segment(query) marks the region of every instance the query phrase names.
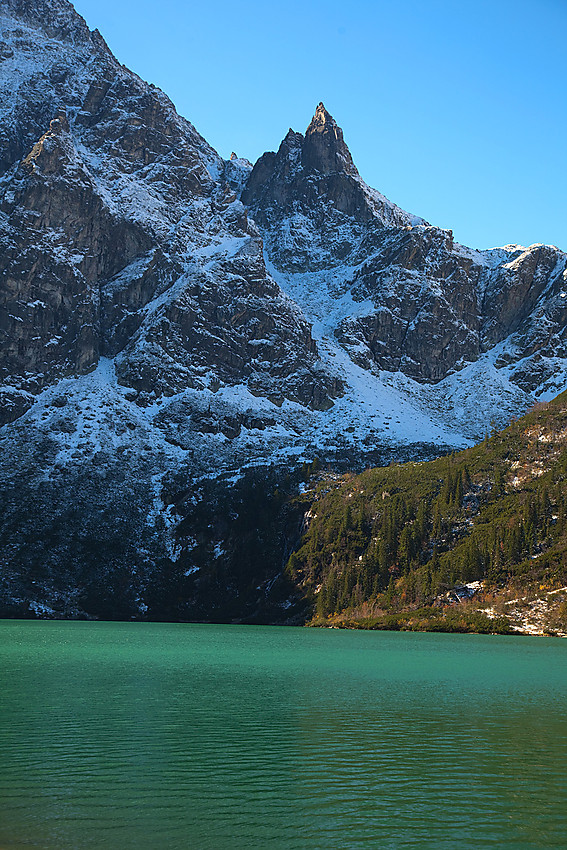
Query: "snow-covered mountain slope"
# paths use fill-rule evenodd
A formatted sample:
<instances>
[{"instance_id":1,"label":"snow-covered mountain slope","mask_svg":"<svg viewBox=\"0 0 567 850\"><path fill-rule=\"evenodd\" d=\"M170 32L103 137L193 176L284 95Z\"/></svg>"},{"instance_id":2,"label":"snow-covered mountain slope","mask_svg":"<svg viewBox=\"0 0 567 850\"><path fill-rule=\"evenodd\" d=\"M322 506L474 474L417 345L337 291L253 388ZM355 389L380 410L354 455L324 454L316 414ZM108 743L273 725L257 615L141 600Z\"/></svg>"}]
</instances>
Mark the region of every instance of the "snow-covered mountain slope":
<instances>
[{"instance_id":1,"label":"snow-covered mountain slope","mask_svg":"<svg viewBox=\"0 0 567 850\"><path fill-rule=\"evenodd\" d=\"M549 245L473 251L453 243L452 234L400 209L361 180L337 123L320 103L305 135L290 130L277 153L266 153L254 166L235 155L225 163L162 93L119 64L97 31L91 32L67 0L2 0L0 11L0 418L0 525L1 599L6 611L129 616L239 616L262 609L298 523L282 493L292 494L303 464L316 458L342 469L433 455L470 442L566 384L566 255Z\"/></svg>"}]
</instances>

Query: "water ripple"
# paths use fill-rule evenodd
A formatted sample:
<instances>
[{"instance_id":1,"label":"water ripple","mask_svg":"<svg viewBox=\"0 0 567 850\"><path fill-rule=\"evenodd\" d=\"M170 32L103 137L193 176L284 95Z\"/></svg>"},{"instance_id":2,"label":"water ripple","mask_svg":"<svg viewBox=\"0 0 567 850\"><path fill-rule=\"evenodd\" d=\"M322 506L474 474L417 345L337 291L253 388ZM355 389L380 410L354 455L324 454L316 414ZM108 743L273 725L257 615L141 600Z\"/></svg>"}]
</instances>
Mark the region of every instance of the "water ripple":
<instances>
[{"instance_id":1,"label":"water ripple","mask_svg":"<svg viewBox=\"0 0 567 850\"><path fill-rule=\"evenodd\" d=\"M187 848L194 850L236 850L269 846L273 850L388 848L507 848L564 847L567 830L567 642L508 638L320 632L296 629L124 624L0 623L1 704L0 713L0 847L15 850L32 847L56 850Z\"/></svg>"}]
</instances>

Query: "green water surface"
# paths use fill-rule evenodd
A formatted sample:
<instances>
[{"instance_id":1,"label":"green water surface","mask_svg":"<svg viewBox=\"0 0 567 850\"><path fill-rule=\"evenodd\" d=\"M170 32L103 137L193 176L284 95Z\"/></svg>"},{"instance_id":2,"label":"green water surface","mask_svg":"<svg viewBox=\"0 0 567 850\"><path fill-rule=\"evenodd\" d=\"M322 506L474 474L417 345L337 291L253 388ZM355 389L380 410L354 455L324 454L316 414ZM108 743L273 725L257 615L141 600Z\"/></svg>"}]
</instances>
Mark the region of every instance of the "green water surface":
<instances>
[{"instance_id":1,"label":"green water surface","mask_svg":"<svg viewBox=\"0 0 567 850\"><path fill-rule=\"evenodd\" d=\"M195 850L379 848L506 848L567 847L567 642L559 639L365 632L209 625L0 621L0 850L90 848L191 848Z\"/></svg>"}]
</instances>

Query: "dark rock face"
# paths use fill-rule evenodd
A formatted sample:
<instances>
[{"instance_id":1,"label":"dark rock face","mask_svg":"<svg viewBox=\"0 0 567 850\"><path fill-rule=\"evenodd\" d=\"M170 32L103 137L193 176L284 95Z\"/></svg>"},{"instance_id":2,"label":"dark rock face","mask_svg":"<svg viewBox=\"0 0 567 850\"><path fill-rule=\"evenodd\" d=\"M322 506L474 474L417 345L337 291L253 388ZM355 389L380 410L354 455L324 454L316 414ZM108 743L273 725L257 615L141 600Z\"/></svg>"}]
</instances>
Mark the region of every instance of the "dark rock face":
<instances>
[{"instance_id":1,"label":"dark rock face","mask_svg":"<svg viewBox=\"0 0 567 850\"><path fill-rule=\"evenodd\" d=\"M436 382L467 360L476 360L480 353L480 319L477 300L477 290L480 272L467 257L455 252L450 234L436 228L423 226L396 231L385 238L382 251L356 271L353 280L355 295L370 299L377 310L356 320L346 318L338 327L337 332L347 350L355 339L364 344L353 356L362 366L402 372L416 380Z\"/></svg>"},{"instance_id":2,"label":"dark rock face","mask_svg":"<svg viewBox=\"0 0 567 850\"><path fill-rule=\"evenodd\" d=\"M50 127L13 172L2 199L0 224L2 284L0 294L3 309L0 330L5 340L2 351L2 379L13 381L20 378L20 388L35 390L63 374L82 374L95 365L102 350L99 281L115 273L133 258L150 247L150 237L139 226L111 213L98 194L94 181L77 151L64 113L50 122Z\"/></svg>"},{"instance_id":3,"label":"dark rock face","mask_svg":"<svg viewBox=\"0 0 567 850\"><path fill-rule=\"evenodd\" d=\"M519 334L527 338L536 337L523 348L524 355L532 354L548 339L558 333L563 336L567 314L565 300L561 295L566 283L566 255L551 246L535 245L527 249L519 248L512 253L507 262L499 266L488 278L481 309L483 317L482 339L483 347L487 349L500 342L511 334Z\"/></svg>"},{"instance_id":4,"label":"dark rock face","mask_svg":"<svg viewBox=\"0 0 567 850\"><path fill-rule=\"evenodd\" d=\"M337 124L321 103L304 135L290 130L277 151L264 154L254 166L234 154L225 163L162 93L119 64L97 31L91 32L67 0L4 0L0 9L0 387L0 529L0 612L5 615L132 617L298 621L303 603L280 572L302 521L293 503L304 463L316 456L338 470L431 456L485 432L487 420L521 412L539 393L556 388L567 378L567 256L553 246L509 247L479 253L454 243L452 234L400 209L362 181Z\"/></svg>"}]
</instances>

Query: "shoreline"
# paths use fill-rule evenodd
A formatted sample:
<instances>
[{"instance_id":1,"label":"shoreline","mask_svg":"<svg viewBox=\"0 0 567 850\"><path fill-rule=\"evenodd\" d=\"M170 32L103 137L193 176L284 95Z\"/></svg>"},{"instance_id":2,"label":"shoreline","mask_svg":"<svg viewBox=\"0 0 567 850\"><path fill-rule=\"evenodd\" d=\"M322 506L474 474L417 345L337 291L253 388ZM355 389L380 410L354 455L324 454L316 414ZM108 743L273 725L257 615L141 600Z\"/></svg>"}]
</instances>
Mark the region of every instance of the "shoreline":
<instances>
[{"instance_id":1,"label":"shoreline","mask_svg":"<svg viewBox=\"0 0 567 850\"><path fill-rule=\"evenodd\" d=\"M384 617L355 618L340 617L324 620L314 619L299 623L295 622L214 621L204 620L148 620L140 619L132 620L83 618L79 617L20 617L0 616L0 622L25 622L44 623L49 622L117 624L196 625L259 626L291 628L332 629L359 631L383 631L420 633L488 635L531 637L548 637L567 638L567 633L561 629L539 629L532 624L524 629L510 624L506 617L496 617L492 618L484 616L480 619L466 620L462 611L454 617L441 616L425 618L417 613L407 611L392 613ZM483 614L479 611L474 613Z\"/></svg>"}]
</instances>

